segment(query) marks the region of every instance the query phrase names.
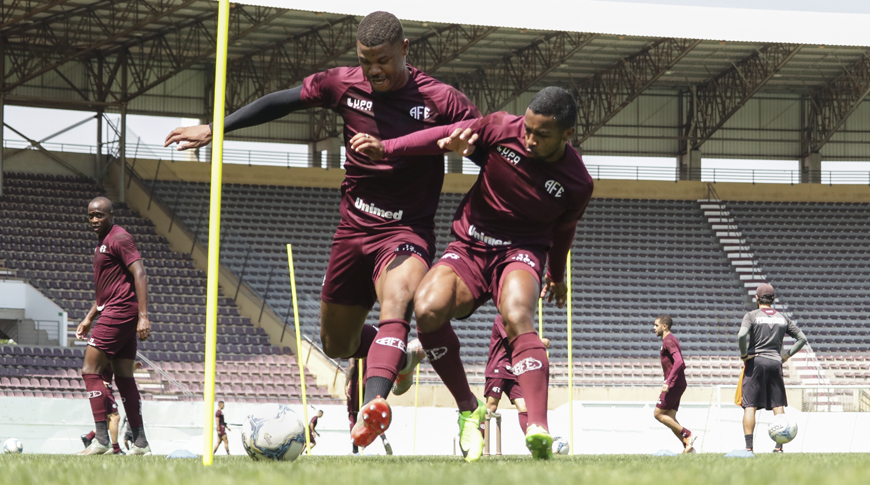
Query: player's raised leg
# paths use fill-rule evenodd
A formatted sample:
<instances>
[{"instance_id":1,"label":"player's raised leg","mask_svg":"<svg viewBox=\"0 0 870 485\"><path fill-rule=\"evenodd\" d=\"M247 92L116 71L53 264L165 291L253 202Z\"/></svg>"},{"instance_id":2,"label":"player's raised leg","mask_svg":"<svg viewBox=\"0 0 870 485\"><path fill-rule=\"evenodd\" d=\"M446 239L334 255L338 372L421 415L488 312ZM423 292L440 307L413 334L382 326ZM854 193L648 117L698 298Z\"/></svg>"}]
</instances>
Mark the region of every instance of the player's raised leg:
<instances>
[{"instance_id":1,"label":"player's raised leg","mask_svg":"<svg viewBox=\"0 0 870 485\"><path fill-rule=\"evenodd\" d=\"M466 283L448 265L436 265L427 274L421 283L415 296L415 311L420 341L431 364L455 399L460 413L459 421L460 447L466 461L477 461L482 454L484 443L479 430L481 422L485 419L486 409L484 402L478 399L471 391L460 355L460 341L449 323L452 318L469 315L474 309L475 301Z\"/></svg>"},{"instance_id":2,"label":"player's raised leg","mask_svg":"<svg viewBox=\"0 0 870 485\"><path fill-rule=\"evenodd\" d=\"M375 287L381 309L377 333L368 351L363 403L357 422L351 433L354 443L359 446L369 446L375 439L389 428L392 419L391 410L385 398L389 395L400 370L406 362L407 337L410 330L409 323L413 309L414 292L428 269L428 265L420 254L426 250L408 242L397 247L388 243L382 247L389 250L389 259L383 256L382 263L376 266L377 277ZM412 358L409 363L415 366L417 362Z\"/></svg>"},{"instance_id":3,"label":"player's raised leg","mask_svg":"<svg viewBox=\"0 0 870 485\"><path fill-rule=\"evenodd\" d=\"M534 316L537 300L540 294L540 285L536 274L532 273L525 263L512 263L505 268L501 277L500 294L498 305L512 349L512 370L522 390L528 412L528 425L526 431L526 444L534 458L543 459L552 457L552 438L549 433L547 416L549 364L545 346L534 329Z\"/></svg>"}]
</instances>

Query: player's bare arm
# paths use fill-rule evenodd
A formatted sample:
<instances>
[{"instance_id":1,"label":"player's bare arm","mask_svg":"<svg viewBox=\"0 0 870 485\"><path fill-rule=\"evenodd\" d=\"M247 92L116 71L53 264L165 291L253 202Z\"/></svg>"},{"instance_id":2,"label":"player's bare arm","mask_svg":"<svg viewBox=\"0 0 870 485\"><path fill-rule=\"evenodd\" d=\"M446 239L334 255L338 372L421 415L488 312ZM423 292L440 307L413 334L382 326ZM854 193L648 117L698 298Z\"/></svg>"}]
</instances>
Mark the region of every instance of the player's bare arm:
<instances>
[{"instance_id":1,"label":"player's bare arm","mask_svg":"<svg viewBox=\"0 0 870 485\"><path fill-rule=\"evenodd\" d=\"M199 148L208 145L212 140L212 130L209 124L187 127L179 127L172 130L165 140L164 146L167 147L173 143L177 143L177 151Z\"/></svg>"},{"instance_id":2,"label":"player's bare arm","mask_svg":"<svg viewBox=\"0 0 870 485\"><path fill-rule=\"evenodd\" d=\"M555 300L557 308L563 308L567 300L567 284L564 282L555 282L547 275L544 280L540 296L542 298L546 298L547 302L552 302Z\"/></svg>"},{"instance_id":3,"label":"player's bare arm","mask_svg":"<svg viewBox=\"0 0 870 485\"><path fill-rule=\"evenodd\" d=\"M551 345L551 340L545 337L542 337L541 340L543 344L546 349L549 349Z\"/></svg>"},{"instance_id":4,"label":"player's bare arm","mask_svg":"<svg viewBox=\"0 0 870 485\"><path fill-rule=\"evenodd\" d=\"M458 155L466 157L471 155L475 152L475 147L474 143L478 140L478 134L473 132L471 128L456 128L450 136L438 140L438 144L439 148L457 153Z\"/></svg>"},{"instance_id":5,"label":"player's bare arm","mask_svg":"<svg viewBox=\"0 0 870 485\"><path fill-rule=\"evenodd\" d=\"M357 133L351 140L351 149L357 152L365 155L374 161L378 161L384 158L384 145L380 140L368 134L362 133Z\"/></svg>"},{"instance_id":6,"label":"player's bare arm","mask_svg":"<svg viewBox=\"0 0 870 485\"><path fill-rule=\"evenodd\" d=\"M141 260L137 260L129 265L128 269L134 277L134 281L138 303L139 312L138 316L137 333L140 340L144 341L148 339L150 335L150 323L147 313L147 283L145 270Z\"/></svg>"},{"instance_id":7,"label":"player's bare arm","mask_svg":"<svg viewBox=\"0 0 870 485\"><path fill-rule=\"evenodd\" d=\"M83 319L78 326L76 330L76 338L80 340L85 340L91 329L93 324L93 320L97 313L97 306L96 301L87 314Z\"/></svg>"}]
</instances>

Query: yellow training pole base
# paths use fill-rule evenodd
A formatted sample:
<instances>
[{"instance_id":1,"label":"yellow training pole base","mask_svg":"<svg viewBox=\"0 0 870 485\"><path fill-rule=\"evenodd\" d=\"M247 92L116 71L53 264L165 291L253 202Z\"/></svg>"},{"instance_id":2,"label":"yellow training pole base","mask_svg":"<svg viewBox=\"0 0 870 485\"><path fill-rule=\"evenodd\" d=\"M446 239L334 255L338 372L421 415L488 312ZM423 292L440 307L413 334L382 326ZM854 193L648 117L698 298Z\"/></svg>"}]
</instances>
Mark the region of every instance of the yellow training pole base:
<instances>
[{"instance_id":1,"label":"yellow training pole base","mask_svg":"<svg viewBox=\"0 0 870 485\"><path fill-rule=\"evenodd\" d=\"M311 439L309 425L306 384L305 379L304 365L302 357L301 344L301 334L298 311L298 305L295 276L295 270L291 244L287 244L288 261L291 284L291 293L294 318L297 362L301 381L302 402L305 426L306 452L310 457L311 451Z\"/></svg>"}]
</instances>

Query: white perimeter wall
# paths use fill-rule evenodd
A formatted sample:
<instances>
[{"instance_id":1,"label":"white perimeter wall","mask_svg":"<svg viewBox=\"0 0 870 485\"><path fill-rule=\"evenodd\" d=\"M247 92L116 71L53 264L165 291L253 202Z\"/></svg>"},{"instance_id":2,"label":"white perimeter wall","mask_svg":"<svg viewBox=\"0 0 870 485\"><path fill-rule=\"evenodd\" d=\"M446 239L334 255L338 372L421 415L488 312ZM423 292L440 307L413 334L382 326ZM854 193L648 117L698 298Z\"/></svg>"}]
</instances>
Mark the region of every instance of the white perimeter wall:
<instances>
[{"instance_id":1,"label":"white perimeter wall","mask_svg":"<svg viewBox=\"0 0 870 485\"><path fill-rule=\"evenodd\" d=\"M577 454L651 454L662 449L678 452L682 448L670 431L653 419L653 403L574 402L574 449ZM0 397L0 440L16 437L22 441L26 453L74 453L82 448L79 436L92 429L93 424L89 403L85 400ZM799 422L799 437L785 448L790 452L870 452L870 442L864 438L870 433L870 413L803 413L789 408ZM143 402L146 431L154 454L167 454L177 449L186 449L198 454L202 452L201 418L203 409L201 403L155 402ZM698 445L702 452L724 453L744 446L742 427L742 410L733 404L688 403L682 405L677 417L683 425L699 434ZM419 408L417 412L416 455L453 455L456 430L456 411L442 408ZM321 434L314 455L347 454L351 451L346 407L342 406L323 406L324 416L319 422L318 430ZM392 427L387 433L395 454L408 455L414 453L414 407L395 407ZM241 422L257 404L226 403L225 416L230 425L229 440L232 454L244 455L239 429L231 424ZM503 450L505 454L526 454L515 410L503 411ZM766 435L766 426L773 414L759 411L754 449L762 453L772 451L774 444ZM554 435L568 436L568 404L549 413L550 427ZM384 450L378 441L366 451L372 454L383 454ZM301 406L294 406L297 413L302 416ZM316 412L310 407L310 417Z\"/></svg>"},{"instance_id":2,"label":"white perimeter wall","mask_svg":"<svg viewBox=\"0 0 870 485\"><path fill-rule=\"evenodd\" d=\"M67 346L67 313L60 307L32 286L20 280L0 280L0 308L11 309L23 309L25 313L25 318L37 321L36 325L38 330L46 330L51 334L56 333L58 341L60 346Z\"/></svg>"}]
</instances>

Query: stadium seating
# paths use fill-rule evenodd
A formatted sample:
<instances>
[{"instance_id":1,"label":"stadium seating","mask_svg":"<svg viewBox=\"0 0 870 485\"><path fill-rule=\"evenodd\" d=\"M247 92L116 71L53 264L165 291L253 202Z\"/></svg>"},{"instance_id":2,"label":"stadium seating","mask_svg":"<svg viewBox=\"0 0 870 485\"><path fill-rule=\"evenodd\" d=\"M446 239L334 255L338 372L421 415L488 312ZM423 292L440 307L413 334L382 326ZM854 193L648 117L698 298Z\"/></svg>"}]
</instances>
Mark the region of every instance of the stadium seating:
<instances>
[{"instance_id":1,"label":"stadium seating","mask_svg":"<svg viewBox=\"0 0 870 485\"><path fill-rule=\"evenodd\" d=\"M867 242L870 238L870 220L867 215L870 208L869 204L818 203L734 202L730 200L727 205L770 282L775 287L779 300L806 334L815 351L825 355L867 355L870 351L870 341L867 331L870 314L870 255L867 251Z\"/></svg>"},{"instance_id":2,"label":"stadium seating","mask_svg":"<svg viewBox=\"0 0 870 485\"><path fill-rule=\"evenodd\" d=\"M85 390L77 371L81 366L83 342L74 340L75 327L91 307L94 298L92 257L95 238L87 225L86 208L89 200L106 192L90 179L26 174L5 174L3 195L0 206L0 252L6 269L30 283L68 312L70 348L11 347L2 349L3 373L19 380L17 384L0 384L0 390L16 392L47 392L64 396ZM189 384L188 389L201 393L201 371L205 346L205 274L194 268L190 254L171 252L165 238L156 234L150 222L119 203L115 208L115 221L134 236L147 268L149 288L149 316L152 326L152 338L139 344L139 353L164 370L183 365L199 365L200 376L175 380ZM232 299L221 297L219 301L217 355L221 363L249 363L271 369L280 362L282 386L298 384L298 369L293 361L278 348L271 345L265 332L240 315ZM155 371L145 367L140 384L147 397L170 398L186 395ZM217 394L228 399L253 400L271 397L296 398L299 393L263 395L254 390L249 392ZM218 373L219 388L242 382L241 374ZM322 389L317 389L312 380L312 398L317 402L335 401Z\"/></svg>"},{"instance_id":3,"label":"stadium seating","mask_svg":"<svg viewBox=\"0 0 870 485\"><path fill-rule=\"evenodd\" d=\"M573 334L575 359L595 361L614 369L608 362L617 360L620 376L627 384L650 383L649 376L630 369L625 374L621 358L643 363L660 374L657 355L660 343L651 330L654 318L661 313L672 314L685 352L690 357L733 355L737 328L745 308L742 288L695 201L593 199L579 226L572 253L573 281ZM286 267L286 243L293 243L301 321L305 333L318 343L320 288L328 259L332 235L338 222L340 193L335 189L228 184L223 191L221 261L262 297L279 316L289 315L290 284ZM208 184L158 180L153 190L188 228L206 243ZM490 302L469 319L451 322L463 343L463 356L473 383L481 383L495 308ZM566 311L544 305L545 334L553 340L551 355L556 367L567 358ZM451 217L463 194L443 194L436 218L438 256L452 238L449 233ZM426 382L438 380L426 364L421 377ZM731 369L717 368L723 380L734 381ZM367 323L376 323L377 305Z\"/></svg>"}]
</instances>

